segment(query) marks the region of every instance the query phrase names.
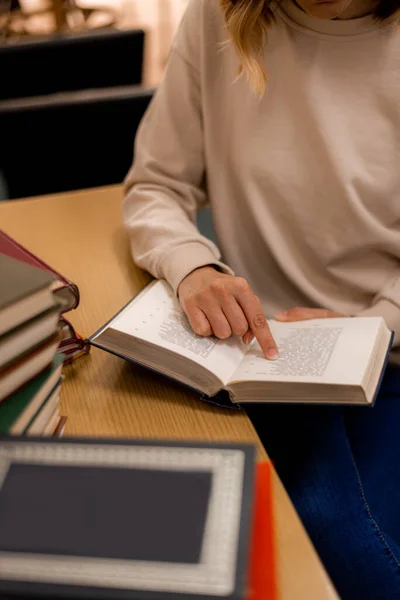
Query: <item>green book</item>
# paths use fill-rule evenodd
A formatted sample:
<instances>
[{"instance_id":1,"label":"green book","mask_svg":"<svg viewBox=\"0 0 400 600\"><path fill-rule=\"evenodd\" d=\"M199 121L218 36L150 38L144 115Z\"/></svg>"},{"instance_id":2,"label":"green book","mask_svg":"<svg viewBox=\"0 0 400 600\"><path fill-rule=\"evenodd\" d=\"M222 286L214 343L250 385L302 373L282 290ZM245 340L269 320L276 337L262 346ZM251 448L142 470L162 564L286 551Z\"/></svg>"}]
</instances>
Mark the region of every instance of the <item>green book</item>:
<instances>
[{"instance_id":1,"label":"green book","mask_svg":"<svg viewBox=\"0 0 400 600\"><path fill-rule=\"evenodd\" d=\"M60 354L56 354L51 366L28 383L14 394L5 400L0 406L0 433L11 434L15 435L22 434L32 419L52 392L60 379L64 357Z\"/></svg>"}]
</instances>

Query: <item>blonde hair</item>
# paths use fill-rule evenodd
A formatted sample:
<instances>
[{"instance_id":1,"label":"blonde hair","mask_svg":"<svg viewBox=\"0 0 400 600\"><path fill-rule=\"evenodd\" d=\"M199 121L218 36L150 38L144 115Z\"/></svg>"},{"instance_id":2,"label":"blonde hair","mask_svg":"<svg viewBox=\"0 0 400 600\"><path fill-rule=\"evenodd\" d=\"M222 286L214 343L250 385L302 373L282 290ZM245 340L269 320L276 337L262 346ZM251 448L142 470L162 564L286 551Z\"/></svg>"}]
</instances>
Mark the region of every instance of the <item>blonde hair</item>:
<instances>
[{"instance_id":1,"label":"blonde hair","mask_svg":"<svg viewBox=\"0 0 400 600\"><path fill-rule=\"evenodd\" d=\"M239 59L239 75L246 74L256 90L261 96L264 92L267 81L267 74L263 62L263 53L267 36L267 30L275 21L274 13L272 7L277 4L272 0L219 0L224 16L227 29ZM376 0L373 14L376 20L383 21L394 16L400 19L400 0Z\"/></svg>"},{"instance_id":2,"label":"blonde hair","mask_svg":"<svg viewBox=\"0 0 400 600\"><path fill-rule=\"evenodd\" d=\"M220 5L223 12L227 29L239 59L239 75L246 74L259 95L264 93L267 80L267 74L262 60L267 34L267 30L275 21L271 6L271 0L220 0Z\"/></svg>"}]
</instances>

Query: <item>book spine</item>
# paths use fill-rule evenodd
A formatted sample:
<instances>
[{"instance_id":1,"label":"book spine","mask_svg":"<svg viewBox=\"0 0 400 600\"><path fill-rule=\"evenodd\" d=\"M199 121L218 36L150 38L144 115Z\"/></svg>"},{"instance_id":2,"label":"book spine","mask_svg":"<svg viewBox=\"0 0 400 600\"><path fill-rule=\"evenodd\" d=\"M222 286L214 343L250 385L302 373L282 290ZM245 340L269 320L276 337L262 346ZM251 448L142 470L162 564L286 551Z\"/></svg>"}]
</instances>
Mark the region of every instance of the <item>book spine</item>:
<instances>
[{"instance_id":1,"label":"book spine","mask_svg":"<svg viewBox=\"0 0 400 600\"><path fill-rule=\"evenodd\" d=\"M62 307L59 314L65 314L65 313L75 309L78 307L80 300L80 295L79 290L77 286L71 282L60 286L53 291L54 295L59 299L62 304Z\"/></svg>"}]
</instances>

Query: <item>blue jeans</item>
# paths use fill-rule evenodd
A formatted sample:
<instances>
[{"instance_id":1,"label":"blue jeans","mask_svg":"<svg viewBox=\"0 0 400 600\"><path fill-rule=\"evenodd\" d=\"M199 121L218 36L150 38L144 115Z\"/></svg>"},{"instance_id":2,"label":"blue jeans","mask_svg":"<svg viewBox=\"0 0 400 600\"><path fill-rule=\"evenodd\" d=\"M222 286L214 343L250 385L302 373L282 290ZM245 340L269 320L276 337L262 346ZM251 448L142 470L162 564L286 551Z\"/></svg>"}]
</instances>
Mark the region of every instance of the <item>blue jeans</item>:
<instances>
[{"instance_id":1,"label":"blue jeans","mask_svg":"<svg viewBox=\"0 0 400 600\"><path fill-rule=\"evenodd\" d=\"M342 600L400 600L400 369L388 367L375 407L299 406L267 405L251 406L247 411L289 494Z\"/></svg>"}]
</instances>

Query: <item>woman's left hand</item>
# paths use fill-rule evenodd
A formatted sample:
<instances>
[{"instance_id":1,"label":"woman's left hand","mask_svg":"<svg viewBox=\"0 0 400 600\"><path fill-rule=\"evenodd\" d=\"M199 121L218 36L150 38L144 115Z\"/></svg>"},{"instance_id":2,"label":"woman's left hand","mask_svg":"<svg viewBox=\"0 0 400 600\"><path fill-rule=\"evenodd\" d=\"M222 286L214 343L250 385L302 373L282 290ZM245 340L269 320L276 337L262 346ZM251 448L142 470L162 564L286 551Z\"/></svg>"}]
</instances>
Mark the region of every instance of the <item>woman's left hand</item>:
<instances>
[{"instance_id":1,"label":"woman's left hand","mask_svg":"<svg viewBox=\"0 0 400 600\"><path fill-rule=\"evenodd\" d=\"M295 307L286 311L280 312L275 315L275 320L282 322L292 322L308 320L314 319L335 318L342 318L346 316L324 309L320 309L300 307Z\"/></svg>"},{"instance_id":2,"label":"woman's left hand","mask_svg":"<svg viewBox=\"0 0 400 600\"><path fill-rule=\"evenodd\" d=\"M347 316L324 309L320 309L301 307L294 307L286 311L280 312L275 315L275 319L280 322L292 322L310 320L314 319L335 318L343 318ZM254 339L254 335L252 334L246 340L247 344L251 343Z\"/></svg>"}]
</instances>

